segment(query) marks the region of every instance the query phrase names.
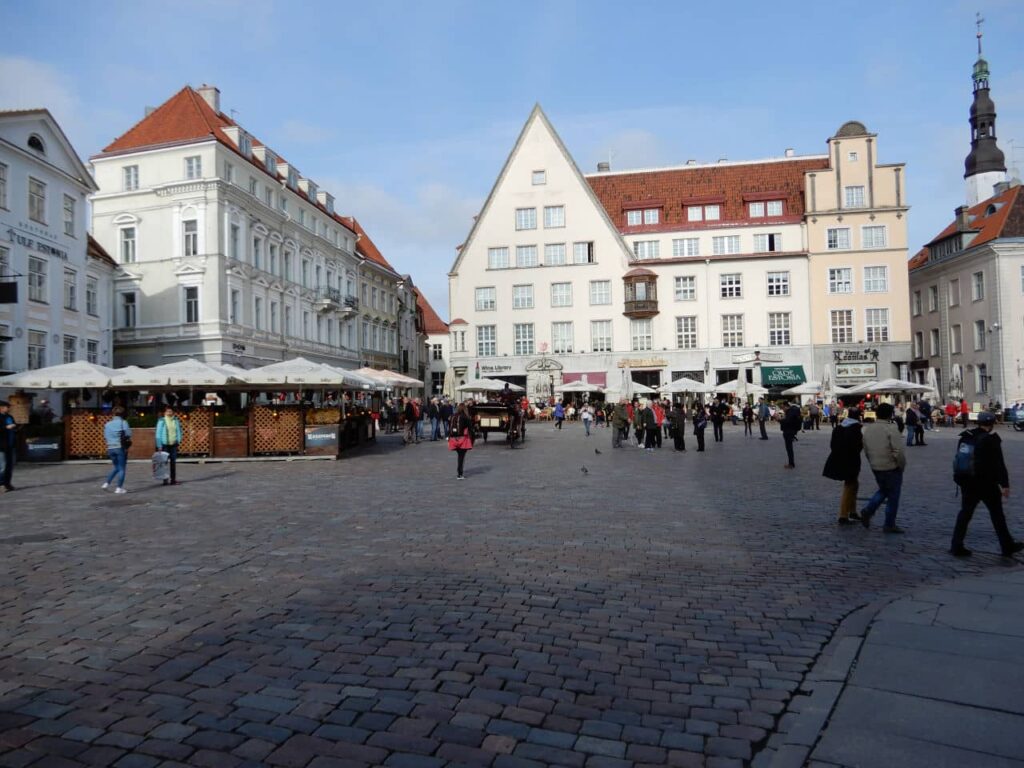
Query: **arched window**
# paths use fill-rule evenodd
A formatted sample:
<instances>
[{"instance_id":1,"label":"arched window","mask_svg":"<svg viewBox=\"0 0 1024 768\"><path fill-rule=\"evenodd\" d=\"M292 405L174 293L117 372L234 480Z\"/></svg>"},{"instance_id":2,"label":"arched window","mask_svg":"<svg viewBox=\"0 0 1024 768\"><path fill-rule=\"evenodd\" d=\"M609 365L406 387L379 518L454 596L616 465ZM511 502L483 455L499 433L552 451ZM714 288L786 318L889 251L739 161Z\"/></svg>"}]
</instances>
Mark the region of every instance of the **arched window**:
<instances>
[{"instance_id":1,"label":"arched window","mask_svg":"<svg viewBox=\"0 0 1024 768\"><path fill-rule=\"evenodd\" d=\"M27 141L27 146L31 149L41 154L45 155L46 151L45 146L41 138L36 134L31 134Z\"/></svg>"}]
</instances>

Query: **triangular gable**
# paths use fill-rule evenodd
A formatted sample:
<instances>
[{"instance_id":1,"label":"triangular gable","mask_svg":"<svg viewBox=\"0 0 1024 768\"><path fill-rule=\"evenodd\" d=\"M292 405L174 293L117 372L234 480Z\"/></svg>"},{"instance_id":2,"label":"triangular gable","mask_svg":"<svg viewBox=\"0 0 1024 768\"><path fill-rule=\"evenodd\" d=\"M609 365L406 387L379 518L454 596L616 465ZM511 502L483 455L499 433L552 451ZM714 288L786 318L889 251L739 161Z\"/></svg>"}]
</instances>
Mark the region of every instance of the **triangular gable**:
<instances>
[{"instance_id":1,"label":"triangular gable","mask_svg":"<svg viewBox=\"0 0 1024 768\"><path fill-rule=\"evenodd\" d=\"M204 268L189 264L187 264L176 270L175 270L174 274L179 277L189 275L204 274L206 270Z\"/></svg>"},{"instance_id":2,"label":"triangular gable","mask_svg":"<svg viewBox=\"0 0 1024 768\"><path fill-rule=\"evenodd\" d=\"M116 282L137 282L142 280L142 276L140 273L132 272L127 269L123 265L118 267L117 271L113 279Z\"/></svg>"},{"instance_id":3,"label":"triangular gable","mask_svg":"<svg viewBox=\"0 0 1024 768\"><path fill-rule=\"evenodd\" d=\"M524 125L493 186L464 243L458 247L458 254L448 275L453 276L457 273L465 254L470 248L482 222L487 215L497 192L504 182L513 163L519 153L529 131L535 121L540 121L554 141L556 146L568 164L576 179L607 228L609 235L618 243L627 262L633 260L633 255L620 233L608 216L607 212L584 177L555 129L538 103L534 107Z\"/></svg>"},{"instance_id":4,"label":"triangular gable","mask_svg":"<svg viewBox=\"0 0 1024 768\"><path fill-rule=\"evenodd\" d=\"M77 181L91 191L98 191L98 186L59 125L47 109L34 109L6 112L0 112L0 119L7 122L36 123L37 127L34 132L40 135L46 149L45 155L41 156L43 161ZM38 157L32 150L26 147L18 147L26 152Z\"/></svg>"}]
</instances>

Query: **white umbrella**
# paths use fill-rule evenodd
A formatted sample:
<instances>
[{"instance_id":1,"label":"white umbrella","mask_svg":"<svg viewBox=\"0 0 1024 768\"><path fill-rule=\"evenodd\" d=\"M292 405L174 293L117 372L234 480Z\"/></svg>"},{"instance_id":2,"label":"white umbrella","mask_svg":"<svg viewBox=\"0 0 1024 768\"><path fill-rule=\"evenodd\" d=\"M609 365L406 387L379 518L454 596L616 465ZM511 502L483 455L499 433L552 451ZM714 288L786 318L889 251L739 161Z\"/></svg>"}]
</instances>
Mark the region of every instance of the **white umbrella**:
<instances>
[{"instance_id":1,"label":"white umbrella","mask_svg":"<svg viewBox=\"0 0 1024 768\"><path fill-rule=\"evenodd\" d=\"M937 398L941 396L938 389L937 375L934 367L929 367L926 381L931 393Z\"/></svg>"},{"instance_id":2,"label":"white umbrella","mask_svg":"<svg viewBox=\"0 0 1024 768\"><path fill-rule=\"evenodd\" d=\"M225 371L192 358L150 368L148 374L153 375L166 376L170 386L177 387L212 386L221 386L238 381L236 376Z\"/></svg>"},{"instance_id":3,"label":"white umbrella","mask_svg":"<svg viewBox=\"0 0 1024 768\"><path fill-rule=\"evenodd\" d=\"M385 369L375 369L367 367L363 367L355 370L355 374L369 378L382 384L387 387L401 389L423 387L423 382L393 371Z\"/></svg>"},{"instance_id":4,"label":"white umbrella","mask_svg":"<svg viewBox=\"0 0 1024 768\"><path fill-rule=\"evenodd\" d=\"M635 382L632 381L630 368L627 366L621 370L621 384L619 388L620 395L628 401L631 400L635 392Z\"/></svg>"},{"instance_id":5,"label":"white umbrella","mask_svg":"<svg viewBox=\"0 0 1024 768\"><path fill-rule=\"evenodd\" d=\"M582 381L576 381L569 383L560 385L555 387L555 392L576 392L580 393L599 392L604 392L603 388L597 385Z\"/></svg>"},{"instance_id":6,"label":"white umbrella","mask_svg":"<svg viewBox=\"0 0 1024 768\"><path fill-rule=\"evenodd\" d=\"M137 388L166 387L169 382L169 375L154 368L145 369L137 366L126 366L115 371L111 378L110 384L111 388Z\"/></svg>"},{"instance_id":7,"label":"white umbrella","mask_svg":"<svg viewBox=\"0 0 1024 768\"><path fill-rule=\"evenodd\" d=\"M713 392L720 393L733 394L737 396L745 396L749 394L764 394L768 392L768 389L760 385L748 382L747 383L744 377L730 381L725 384L714 387Z\"/></svg>"},{"instance_id":8,"label":"white umbrella","mask_svg":"<svg viewBox=\"0 0 1024 768\"><path fill-rule=\"evenodd\" d=\"M106 388L115 372L113 369L82 361L69 363L13 374L0 379L0 386L4 387L24 389L55 389Z\"/></svg>"},{"instance_id":9,"label":"white umbrella","mask_svg":"<svg viewBox=\"0 0 1024 768\"><path fill-rule=\"evenodd\" d=\"M265 386L277 386L291 384L298 384L312 386L324 386L370 388L380 385L376 381L346 369L340 369L318 363L300 357L274 363L242 372L240 376L247 383Z\"/></svg>"},{"instance_id":10,"label":"white umbrella","mask_svg":"<svg viewBox=\"0 0 1024 768\"><path fill-rule=\"evenodd\" d=\"M486 378L481 378L462 385L458 388L459 391L468 392L496 392L503 391L507 386L510 391L515 392L521 392L525 391L524 387L498 380Z\"/></svg>"},{"instance_id":11,"label":"white umbrella","mask_svg":"<svg viewBox=\"0 0 1024 768\"><path fill-rule=\"evenodd\" d=\"M652 394L657 392L657 390L653 388L635 381L631 381L632 394Z\"/></svg>"},{"instance_id":12,"label":"white umbrella","mask_svg":"<svg viewBox=\"0 0 1024 768\"><path fill-rule=\"evenodd\" d=\"M707 393L711 391L710 387L704 383L687 377L681 377L660 388L660 392L664 394L685 393Z\"/></svg>"},{"instance_id":13,"label":"white umbrella","mask_svg":"<svg viewBox=\"0 0 1024 768\"><path fill-rule=\"evenodd\" d=\"M879 381L872 381L849 389L847 393L855 395L872 393L873 394L896 394L921 393L929 391L929 387L911 382L897 379L886 379Z\"/></svg>"},{"instance_id":14,"label":"white umbrella","mask_svg":"<svg viewBox=\"0 0 1024 768\"><path fill-rule=\"evenodd\" d=\"M960 363L954 363L952 366L950 380L948 384L948 394L950 398L959 399L963 394L962 388L963 384L962 373L962 369Z\"/></svg>"},{"instance_id":15,"label":"white umbrella","mask_svg":"<svg viewBox=\"0 0 1024 768\"><path fill-rule=\"evenodd\" d=\"M387 375L398 381L400 386L407 388L420 388L424 387L424 382L420 380L389 369L385 369L381 372Z\"/></svg>"},{"instance_id":16,"label":"white umbrella","mask_svg":"<svg viewBox=\"0 0 1024 768\"><path fill-rule=\"evenodd\" d=\"M783 395L813 395L824 392L821 386L818 382L810 381L787 389L782 392Z\"/></svg>"}]
</instances>

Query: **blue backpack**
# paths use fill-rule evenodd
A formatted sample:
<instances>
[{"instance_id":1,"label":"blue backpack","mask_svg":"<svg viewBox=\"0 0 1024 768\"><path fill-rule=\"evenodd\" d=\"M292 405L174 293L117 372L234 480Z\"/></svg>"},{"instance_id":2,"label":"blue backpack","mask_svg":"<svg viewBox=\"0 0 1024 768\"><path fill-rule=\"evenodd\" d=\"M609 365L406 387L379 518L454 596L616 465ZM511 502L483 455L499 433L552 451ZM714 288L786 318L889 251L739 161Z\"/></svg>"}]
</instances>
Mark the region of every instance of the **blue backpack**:
<instances>
[{"instance_id":1,"label":"blue backpack","mask_svg":"<svg viewBox=\"0 0 1024 768\"><path fill-rule=\"evenodd\" d=\"M953 461L953 478L955 483L960 486L972 483L977 478L976 461L976 451L982 437L973 431L965 431L960 435Z\"/></svg>"}]
</instances>

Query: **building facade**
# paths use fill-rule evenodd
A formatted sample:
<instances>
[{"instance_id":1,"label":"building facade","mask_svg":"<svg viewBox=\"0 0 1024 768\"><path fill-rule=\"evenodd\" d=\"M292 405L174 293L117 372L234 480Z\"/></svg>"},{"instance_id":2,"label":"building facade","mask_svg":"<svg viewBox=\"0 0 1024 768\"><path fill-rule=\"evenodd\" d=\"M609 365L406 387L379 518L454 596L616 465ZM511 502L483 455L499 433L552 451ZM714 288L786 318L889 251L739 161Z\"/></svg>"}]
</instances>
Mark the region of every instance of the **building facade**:
<instances>
[{"instance_id":1,"label":"building facade","mask_svg":"<svg viewBox=\"0 0 1024 768\"><path fill-rule=\"evenodd\" d=\"M108 366L112 364L111 302L114 264L99 245L91 242L87 232L87 196L96 189L96 184L55 120L46 109L0 112L0 373L5 374L81 360Z\"/></svg>"},{"instance_id":2,"label":"building facade","mask_svg":"<svg viewBox=\"0 0 1024 768\"><path fill-rule=\"evenodd\" d=\"M778 388L821 377L828 366L847 384L901 373L909 359L909 321L906 304L906 208L902 194L902 167L878 164L876 138L857 122L846 123L828 142L829 154L774 159L634 171L600 170L583 176L541 109L532 112L449 274L451 366L457 383L478 375L498 377L526 386L531 397L548 396L557 384L584 378L594 384L616 388L626 367L633 379L655 387L682 376L720 384L744 374Z\"/></svg>"},{"instance_id":3,"label":"building facade","mask_svg":"<svg viewBox=\"0 0 1024 768\"><path fill-rule=\"evenodd\" d=\"M376 346L361 347L359 292L367 283L352 222L335 211L334 197L221 111L219 90L205 86L197 90L187 86L91 159L100 191L93 198L94 235L120 262L115 291L116 363L148 366L188 357L249 367L299 356L339 367L358 368L362 354L386 356L390 336L378 333ZM389 321L380 316L379 328Z\"/></svg>"},{"instance_id":4,"label":"building facade","mask_svg":"<svg viewBox=\"0 0 1024 768\"><path fill-rule=\"evenodd\" d=\"M449 350L450 340L448 324L443 321L426 298L420 293L419 305L423 318L423 330L425 337L424 355L425 365L425 391L428 396L438 396L444 394L454 395L449 378Z\"/></svg>"}]
</instances>

